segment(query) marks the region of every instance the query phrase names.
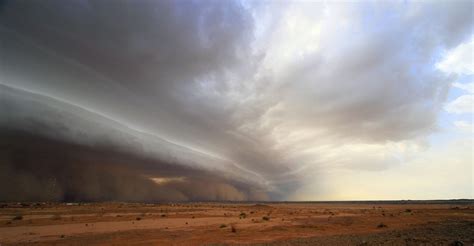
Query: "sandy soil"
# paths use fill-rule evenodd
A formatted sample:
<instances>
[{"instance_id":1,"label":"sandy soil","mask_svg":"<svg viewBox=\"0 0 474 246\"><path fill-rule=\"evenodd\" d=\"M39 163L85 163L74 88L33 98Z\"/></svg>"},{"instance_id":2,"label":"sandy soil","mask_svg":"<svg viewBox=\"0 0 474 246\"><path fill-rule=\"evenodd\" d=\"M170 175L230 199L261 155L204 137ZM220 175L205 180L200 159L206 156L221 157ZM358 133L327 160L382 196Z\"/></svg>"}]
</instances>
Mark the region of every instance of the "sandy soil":
<instances>
[{"instance_id":1,"label":"sandy soil","mask_svg":"<svg viewBox=\"0 0 474 246\"><path fill-rule=\"evenodd\" d=\"M218 245L241 244L272 245L449 245L474 245L474 205L468 201L458 204L426 204L334 203L276 203L254 204L213 203L155 204L141 204L119 203L69 204L32 203L18 204L0 204L0 245L20 245L24 244L49 245L129 245L134 244L153 245Z\"/></svg>"}]
</instances>

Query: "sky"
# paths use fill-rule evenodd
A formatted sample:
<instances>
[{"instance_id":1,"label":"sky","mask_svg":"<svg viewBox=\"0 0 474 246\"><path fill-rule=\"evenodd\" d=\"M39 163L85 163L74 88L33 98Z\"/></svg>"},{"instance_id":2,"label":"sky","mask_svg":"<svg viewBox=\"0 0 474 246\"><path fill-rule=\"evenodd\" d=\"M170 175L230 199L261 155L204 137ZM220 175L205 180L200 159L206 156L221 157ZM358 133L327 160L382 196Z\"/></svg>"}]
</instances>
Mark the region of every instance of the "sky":
<instances>
[{"instance_id":1,"label":"sky","mask_svg":"<svg viewBox=\"0 0 474 246\"><path fill-rule=\"evenodd\" d=\"M114 200L134 201L261 200L357 200L474 198L473 140L474 82L474 5L472 1L211 1L166 0L70 1L46 0L42 1L2 1L0 5L0 136L0 200L26 200L91 201Z\"/></svg>"}]
</instances>

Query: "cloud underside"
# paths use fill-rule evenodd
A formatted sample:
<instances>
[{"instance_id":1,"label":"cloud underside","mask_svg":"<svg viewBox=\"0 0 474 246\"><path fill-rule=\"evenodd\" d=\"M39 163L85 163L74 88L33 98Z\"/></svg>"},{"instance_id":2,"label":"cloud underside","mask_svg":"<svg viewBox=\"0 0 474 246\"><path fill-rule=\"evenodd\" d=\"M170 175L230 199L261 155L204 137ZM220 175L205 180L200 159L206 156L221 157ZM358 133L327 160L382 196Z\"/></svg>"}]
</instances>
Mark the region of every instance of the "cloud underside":
<instances>
[{"instance_id":1,"label":"cloud underside","mask_svg":"<svg viewBox=\"0 0 474 246\"><path fill-rule=\"evenodd\" d=\"M1 150L6 175L17 190L2 190L8 199L32 197L51 197L55 199L200 200L286 199L305 184L312 183L314 194L318 194L317 180L323 173L333 170L373 171L387 170L425 147L424 138L437 130L437 119L455 75L442 72L450 63L438 63L438 51L453 49L470 37L473 20L472 3L468 1L421 3L367 3L345 4L305 3L263 4L233 1L140 1L88 2L39 1L35 2L7 1L0 6L0 30L1 46L0 81L5 91L20 90L2 94L5 109L2 134L10 135L11 150ZM43 193L26 187L45 187L57 183L56 190ZM53 150L64 145L66 156L56 155ZM45 166L41 175L35 175L33 169ZM47 155L37 150L43 140ZM38 101L25 100L31 92ZM27 137L9 132L27 131ZM94 151L97 146L106 145L105 151ZM114 157L117 153L125 156L127 161ZM71 177L73 185L68 185L65 177ZM90 186L78 186L84 179Z\"/></svg>"},{"instance_id":2,"label":"cloud underside","mask_svg":"<svg viewBox=\"0 0 474 246\"><path fill-rule=\"evenodd\" d=\"M196 169L183 168L176 163L169 163L157 160L150 160L128 155L105 148L89 148L72 144L31 135L23 132L1 132L3 150L1 152L0 196L3 201L40 201L44 200L59 201L140 201L154 202L165 201L206 201L217 200L232 201L255 200L267 200L268 196L263 192L245 184L216 177L216 175ZM154 182L152 178L169 179L169 182L161 183Z\"/></svg>"},{"instance_id":3,"label":"cloud underside","mask_svg":"<svg viewBox=\"0 0 474 246\"><path fill-rule=\"evenodd\" d=\"M1 153L2 162L0 166L1 171L0 192L2 201L39 201L43 200L64 201L145 201L153 202L166 201L200 201L217 200L232 201L255 200L268 200L266 194L244 184L234 183L199 170L181 168L175 163L145 160L108 150L87 148L66 143L54 141L22 133L2 133L2 146L6 146ZM150 177L168 178L172 181L165 183L156 183ZM180 180L172 180L179 174Z\"/></svg>"},{"instance_id":4,"label":"cloud underside","mask_svg":"<svg viewBox=\"0 0 474 246\"><path fill-rule=\"evenodd\" d=\"M248 190L241 190L233 184L204 172L197 170L181 168L175 163L169 163L153 160L148 160L126 155L110 150L99 148L88 148L67 143L16 132L1 133L2 138L1 165L0 197L5 201L39 201L43 200L62 201L148 201L152 202L163 201L223 200L236 201L265 199L265 196L248 196ZM181 177L181 179L162 184L153 182L152 177L167 178Z\"/></svg>"},{"instance_id":5,"label":"cloud underside","mask_svg":"<svg viewBox=\"0 0 474 246\"><path fill-rule=\"evenodd\" d=\"M42 200L65 201L197 201L220 200L231 201L254 200L269 200L268 191L257 183L229 176L215 168L212 172L200 163L206 161L217 161L210 158L204 159L190 150L177 146L170 147L171 143L155 138L151 142L142 134L110 120L72 105L43 96L4 86L0 86L2 90L1 110L6 113L0 121L1 136L0 167L0 199L4 201L37 201ZM191 162L182 158L183 154L194 160ZM161 154L154 152L154 148L160 148Z\"/></svg>"}]
</instances>

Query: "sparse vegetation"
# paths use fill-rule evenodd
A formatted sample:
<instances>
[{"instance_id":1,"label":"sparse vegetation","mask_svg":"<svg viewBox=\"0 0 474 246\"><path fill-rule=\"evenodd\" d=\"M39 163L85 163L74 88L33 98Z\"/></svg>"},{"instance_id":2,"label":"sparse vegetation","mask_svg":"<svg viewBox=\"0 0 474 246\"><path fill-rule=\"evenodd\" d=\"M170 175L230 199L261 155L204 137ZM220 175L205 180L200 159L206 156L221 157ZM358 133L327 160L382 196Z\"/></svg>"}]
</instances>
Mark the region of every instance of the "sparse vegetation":
<instances>
[{"instance_id":1,"label":"sparse vegetation","mask_svg":"<svg viewBox=\"0 0 474 246\"><path fill-rule=\"evenodd\" d=\"M50 218L53 220L60 220L62 218L61 215L57 214L55 215L54 215Z\"/></svg>"},{"instance_id":2,"label":"sparse vegetation","mask_svg":"<svg viewBox=\"0 0 474 246\"><path fill-rule=\"evenodd\" d=\"M368 243L364 241L359 244L356 245L360 246L367 246L368 244Z\"/></svg>"},{"instance_id":3,"label":"sparse vegetation","mask_svg":"<svg viewBox=\"0 0 474 246\"><path fill-rule=\"evenodd\" d=\"M383 223L381 223L377 225L377 228L385 228L388 226Z\"/></svg>"},{"instance_id":4,"label":"sparse vegetation","mask_svg":"<svg viewBox=\"0 0 474 246\"><path fill-rule=\"evenodd\" d=\"M396 204L372 211L372 206L361 205L357 203L346 205L340 207L318 203L312 208L306 203L277 204L269 209L252 209L248 204L226 205L224 210L212 203L206 204L196 210L180 207L160 213L160 206L144 213L145 209L129 205L119 210L112 202L107 210L107 217L99 217L95 204L85 205L77 210L66 211L61 207L57 209L55 204L46 206L46 212L34 207L29 211L22 208L4 209L3 230L18 231L18 238L35 240L42 237L42 231L30 230L26 227L34 228L45 226L54 230L61 227L66 229L72 224L79 226L85 236L95 234L99 231L107 230L117 234L126 231L156 228L155 223L161 227L162 234L152 239L140 236L135 237L141 241L154 243L155 238L164 244L171 243L179 236L187 237L182 241L203 239L207 242L211 240L220 241L230 241L244 244L249 237L253 241L277 240L282 237L291 241L304 233L322 235L316 240L324 240L327 235L332 240L334 234L350 235L346 245L357 245L373 235L377 243L389 242L383 236L388 236L396 242L404 242L406 238L422 238L418 240L410 240L409 243L429 243L435 241L421 234L425 232L431 237L447 228L455 227L459 234L449 236L454 230L446 229L446 235L435 239L448 245L456 240L466 243L469 238L468 232L464 233L464 229L474 227L474 222L469 221L468 215L471 211L459 205L443 204L409 206ZM80 243L78 239L63 229L49 233L52 239L61 241L68 240ZM432 219L427 228L423 220L433 215L442 222ZM459 222L452 220L445 222L441 220L456 218L464 218ZM114 227L104 229L103 222ZM312 245L313 239L308 239L308 245ZM56 218L63 217L59 220L52 220L54 214ZM186 230L185 234L181 235L180 230ZM26 228L22 232L17 226ZM354 230L362 234L353 235ZM460 210L452 210L458 205ZM119 238L114 238L114 242L119 242ZM147 231L146 235L155 234ZM222 217L225 212L228 217ZM192 219L190 224L186 219ZM211 229L205 226L211 224ZM293 216L288 215L293 212Z\"/></svg>"},{"instance_id":5,"label":"sparse vegetation","mask_svg":"<svg viewBox=\"0 0 474 246\"><path fill-rule=\"evenodd\" d=\"M457 240L453 242L449 245L456 246L461 246L466 245L461 241Z\"/></svg>"},{"instance_id":6,"label":"sparse vegetation","mask_svg":"<svg viewBox=\"0 0 474 246\"><path fill-rule=\"evenodd\" d=\"M21 215L17 215L11 220L22 220L23 218L23 216Z\"/></svg>"}]
</instances>

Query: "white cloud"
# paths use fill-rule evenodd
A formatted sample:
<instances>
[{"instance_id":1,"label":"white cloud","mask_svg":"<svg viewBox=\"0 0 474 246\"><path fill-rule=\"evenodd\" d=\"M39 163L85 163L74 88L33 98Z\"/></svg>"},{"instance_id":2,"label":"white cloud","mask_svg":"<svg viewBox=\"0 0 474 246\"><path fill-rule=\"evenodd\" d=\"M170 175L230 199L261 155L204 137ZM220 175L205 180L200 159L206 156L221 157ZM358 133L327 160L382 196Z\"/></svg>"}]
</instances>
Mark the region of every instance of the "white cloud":
<instances>
[{"instance_id":1,"label":"white cloud","mask_svg":"<svg viewBox=\"0 0 474 246\"><path fill-rule=\"evenodd\" d=\"M474 94L474 82L470 82L472 83L454 83L453 86L454 87L461 89L468 92L472 94Z\"/></svg>"},{"instance_id":2,"label":"white cloud","mask_svg":"<svg viewBox=\"0 0 474 246\"><path fill-rule=\"evenodd\" d=\"M456 121L453 123L455 127L463 132L465 132L474 133L474 127L472 123L472 120L471 122L465 121Z\"/></svg>"},{"instance_id":3,"label":"white cloud","mask_svg":"<svg viewBox=\"0 0 474 246\"><path fill-rule=\"evenodd\" d=\"M455 48L451 50L447 53L442 61L436 64L436 67L442 71L449 74L469 75L474 73L473 55L474 49L474 39L470 41L459 45Z\"/></svg>"},{"instance_id":4,"label":"white cloud","mask_svg":"<svg viewBox=\"0 0 474 246\"><path fill-rule=\"evenodd\" d=\"M462 95L449 103L445 106L445 110L450 113L462 114L463 113L470 113L474 112L474 95Z\"/></svg>"},{"instance_id":5,"label":"white cloud","mask_svg":"<svg viewBox=\"0 0 474 246\"><path fill-rule=\"evenodd\" d=\"M461 89L470 93L461 96L450 102L445 106L445 110L450 113L461 114L466 113L470 113L474 112L474 83L454 83L453 86L454 87Z\"/></svg>"}]
</instances>

